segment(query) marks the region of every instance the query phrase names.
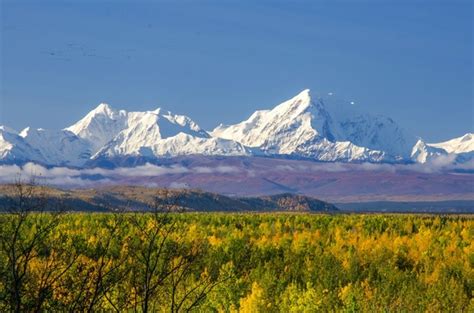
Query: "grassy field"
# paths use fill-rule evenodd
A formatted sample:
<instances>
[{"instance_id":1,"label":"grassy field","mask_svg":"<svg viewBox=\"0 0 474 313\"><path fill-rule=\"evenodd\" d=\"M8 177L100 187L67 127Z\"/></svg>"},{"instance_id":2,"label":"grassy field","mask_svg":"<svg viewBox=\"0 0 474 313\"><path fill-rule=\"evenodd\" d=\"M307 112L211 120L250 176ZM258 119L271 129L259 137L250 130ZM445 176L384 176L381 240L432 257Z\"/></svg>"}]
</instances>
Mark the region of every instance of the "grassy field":
<instances>
[{"instance_id":1,"label":"grassy field","mask_svg":"<svg viewBox=\"0 0 474 313\"><path fill-rule=\"evenodd\" d=\"M186 213L182 214L108 214L104 213L44 214L0 215L1 250L0 255L0 311L121 311L178 312L187 311L210 312L318 312L323 311L368 312L472 312L474 308L474 220L469 216L378 215L328 215L277 213L259 214Z\"/></svg>"}]
</instances>

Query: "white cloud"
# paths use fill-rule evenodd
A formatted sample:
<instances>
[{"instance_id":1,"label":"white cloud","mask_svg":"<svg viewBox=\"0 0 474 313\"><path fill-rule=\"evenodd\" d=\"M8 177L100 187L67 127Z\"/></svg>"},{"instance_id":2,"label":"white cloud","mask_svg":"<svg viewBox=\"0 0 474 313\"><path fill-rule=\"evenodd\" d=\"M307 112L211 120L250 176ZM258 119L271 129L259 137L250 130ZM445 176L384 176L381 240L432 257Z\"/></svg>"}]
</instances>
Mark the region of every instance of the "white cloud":
<instances>
[{"instance_id":1,"label":"white cloud","mask_svg":"<svg viewBox=\"0 0 474 313\"><path fill-rule=\"evenodd\" d=\"M152 165L148 163L144 165L133 167L124 167L112 169L95 168L83 169L74 169L63 167L55 167L49 168L33 163L28 163L20 167L16 165L0 165L0 183L10 183L19 178L26 180L33 178L39 179L43 183L54 185L80 186L95 185L101 183L111 183L115 180L123 178L129 178L152 177L171 174L200 173L208 174L215 173L223 174L230 173L235 173L241 171L236 167L231 166L199 167L190 168L179 165L165 166ZM89 176L99 176L93 179Z\"/></svg>"},{"instance_id":2,"label":"white cloud","mask_svg":"<svg viewBox=\"0 0 474 313\"><path fill-rule=\"evenodd\" d=\"M191 169L192 172L201 174L220 173L235 173L240 171L240 169L236 167L232 166L226 166L220 165L222 166L210 167L205 167L201 166L195 167Z\"/></svg>"},{"instance_id":3,"label":"white cloud","mask_svg":"<svg viewBox=\"0 0 474 313\"><path fill-rule=\"evenodd\" d=\"M41 183L59 186L78 186L82 187L101 184L110 184L130 178L143 178L177 174L227 174L244 173L249 177L266 175L267 173L276 171L297 173L318 172L368 171L384 171L389 172L410 171L426 173L435 173L457 169L466 170L474 170L474 159L462 164L454 164L454 156L446 155L432 160L424 164L385 164L363 163L359 164L337 163L298 163L282 164L274 166L244 169L239 167L226 165L186 167L181 165L161 166L149 164L133 167L126 167L111 169L96 168L80 169L74 169L63 167L55 167L49 168L33 163L28 163L22 166L12 165L0 165L0 183L10 183L19 178L27 180L33 177L38 178ZM182 183L173 184L173 188L183 188Z\"/></svg>"}]
</instances>

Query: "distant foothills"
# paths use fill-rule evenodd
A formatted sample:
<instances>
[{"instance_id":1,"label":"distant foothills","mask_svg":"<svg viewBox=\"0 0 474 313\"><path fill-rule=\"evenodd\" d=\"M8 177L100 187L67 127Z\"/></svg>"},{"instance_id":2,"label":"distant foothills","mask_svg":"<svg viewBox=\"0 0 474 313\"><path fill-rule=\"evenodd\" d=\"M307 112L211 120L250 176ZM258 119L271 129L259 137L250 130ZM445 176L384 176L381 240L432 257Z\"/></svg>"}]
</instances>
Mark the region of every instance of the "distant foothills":
<instances>
[{"instance_id":1,"label":"distant foothills","mask_svg":"<svg viewBox=\"0 0 474 313\"><path fill-rule=\"evenodd\" d=\"M402 129L391 118L360 111L353 103L336 99L332 94L312 98L310 90L305 90L270 110L258 110L246 120L234 125L221 125L210 131L204 130L187 116L173 114L160 108L152 111L140 112L130 112L115 109L107 104L101 104L76 123L62 130L35 129L27 128L19 132L5 126L0 126L0 164L21 165L31 162L49 167L56 166L79 168L129 166L150 163L158 163L165 158L188 156L235 157L264 157L331 162L358 163L423 164L449 164L453 167L471 170L474 157L474 134L468 133L458 138L439 143L427 143Z\"/></svg>"},{"instance_id":2,"label":"distant foothills","mask_svg":"<svg viewBox=\"0 0 474 313\"><path fill-rule=\"evenodd\" d=\"M349 212L359 213L363 212L426 213L474 213L473 202L468 200L440 201L414 201L408 202L386 201L364 202L352 202L331 204L311 197L289 193L283 193L260 196L228 196L196 189L183 189L153 188L137 186L118 186L100 187L92 189L61 189L37 185L31 187L31 195L40 197L38 202L43 204L42 210L53 211L58 210L70 212L77 211L88 212L123 212L163 210L173 212L279 212L324 213L335 214ZM18 186L10 184L0 184L0 213L9 211L14 203L18 203Z\"/></svg>"},{"instance_id":3,"label":"distant foothills","mask_svg":"<svg viewBox=\"0 0 474 313\"><path fill-rule=\"evenodd\" d=\"M310 197L285 193L276 195L255 197L231 197L199 190L188 190L150 188L135 186L126 186L104 187L93 189L74 189L64 190L37 185L31 187L31 193L42 197L41 201L45 204L43 210L87 211L114 212L147 211L154 210L170 212L309 212L334 213L339 210L333 205ZM18 202L18 185L0 185L0 213L4 208L8 212L9 204Z\"/></svg>"}]
</instances>

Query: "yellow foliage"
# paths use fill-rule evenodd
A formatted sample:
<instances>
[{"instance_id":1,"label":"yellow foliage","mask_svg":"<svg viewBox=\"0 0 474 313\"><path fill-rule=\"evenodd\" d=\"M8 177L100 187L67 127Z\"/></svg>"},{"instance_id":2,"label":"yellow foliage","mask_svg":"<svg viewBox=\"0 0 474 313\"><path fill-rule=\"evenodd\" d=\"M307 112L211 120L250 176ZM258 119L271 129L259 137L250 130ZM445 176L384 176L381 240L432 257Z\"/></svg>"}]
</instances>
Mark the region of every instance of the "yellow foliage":
<instances>
[{"instance_id":1,"label":"yellow foliage","mask_svg":"<svg viewBox=\"0 0 474 313\"><path fill-rule=\"evenodd\" d=\"M252 283L252 288L250 294L240 300L240 306L239 313L253 313L264 312L272 303L264 301L266 300L264 296L264 291L257 282Z\"/></svg>"},{"instance_id":2,"label":"yellow foliage","mask_svg":"<svg viewBox=\"0 0 474 313\"><path fill-rule=\"evenodd\" d=\"M352 291L352 283L349 283L349 284L341 288L338 295L342 302L346 302Z\"/></svg>"},{"instance_id":3,"label":"yellow foliage","mask_svg":"<svg viewBox=\"0 0 474 313\"><path fill-rule=\"evenodd\" d=\"M207 237L209 243L213 246L219 246L222 242L222 240L218 238L214 235L212 235Z\"/></svg>"}]
</instances>

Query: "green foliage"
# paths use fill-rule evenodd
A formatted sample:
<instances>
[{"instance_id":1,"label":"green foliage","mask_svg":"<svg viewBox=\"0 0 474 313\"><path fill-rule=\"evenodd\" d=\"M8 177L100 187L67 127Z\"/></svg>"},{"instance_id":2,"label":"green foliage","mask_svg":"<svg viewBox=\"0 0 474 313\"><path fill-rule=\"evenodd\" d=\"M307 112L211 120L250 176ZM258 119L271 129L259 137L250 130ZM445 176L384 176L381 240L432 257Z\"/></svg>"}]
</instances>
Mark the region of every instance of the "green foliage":
<instances>
[{"instance_id":1,"label":"green foliage","mask_svg":"<svg viewBox=\"0 0 474 313\"><path fill-rule=\"evenodd\" d=\"M203 312L426 312L450 311L465 312L474 310L474 223L471 217L460 216L370 215L254 214L104 214L68 214L54 216L44 213L28 215L16 234L15 251L32 247L27 262L19 256L15 261L23 276L18 282L10 270L12 263L9 242L17 224L15 215L0 215L0 234L2 242L0 253L0 311L14 311L11 284L16 281L21 297L17 307L24 311L128 311L179 312L189 310Z\"/></svg>"}]
</instances>

